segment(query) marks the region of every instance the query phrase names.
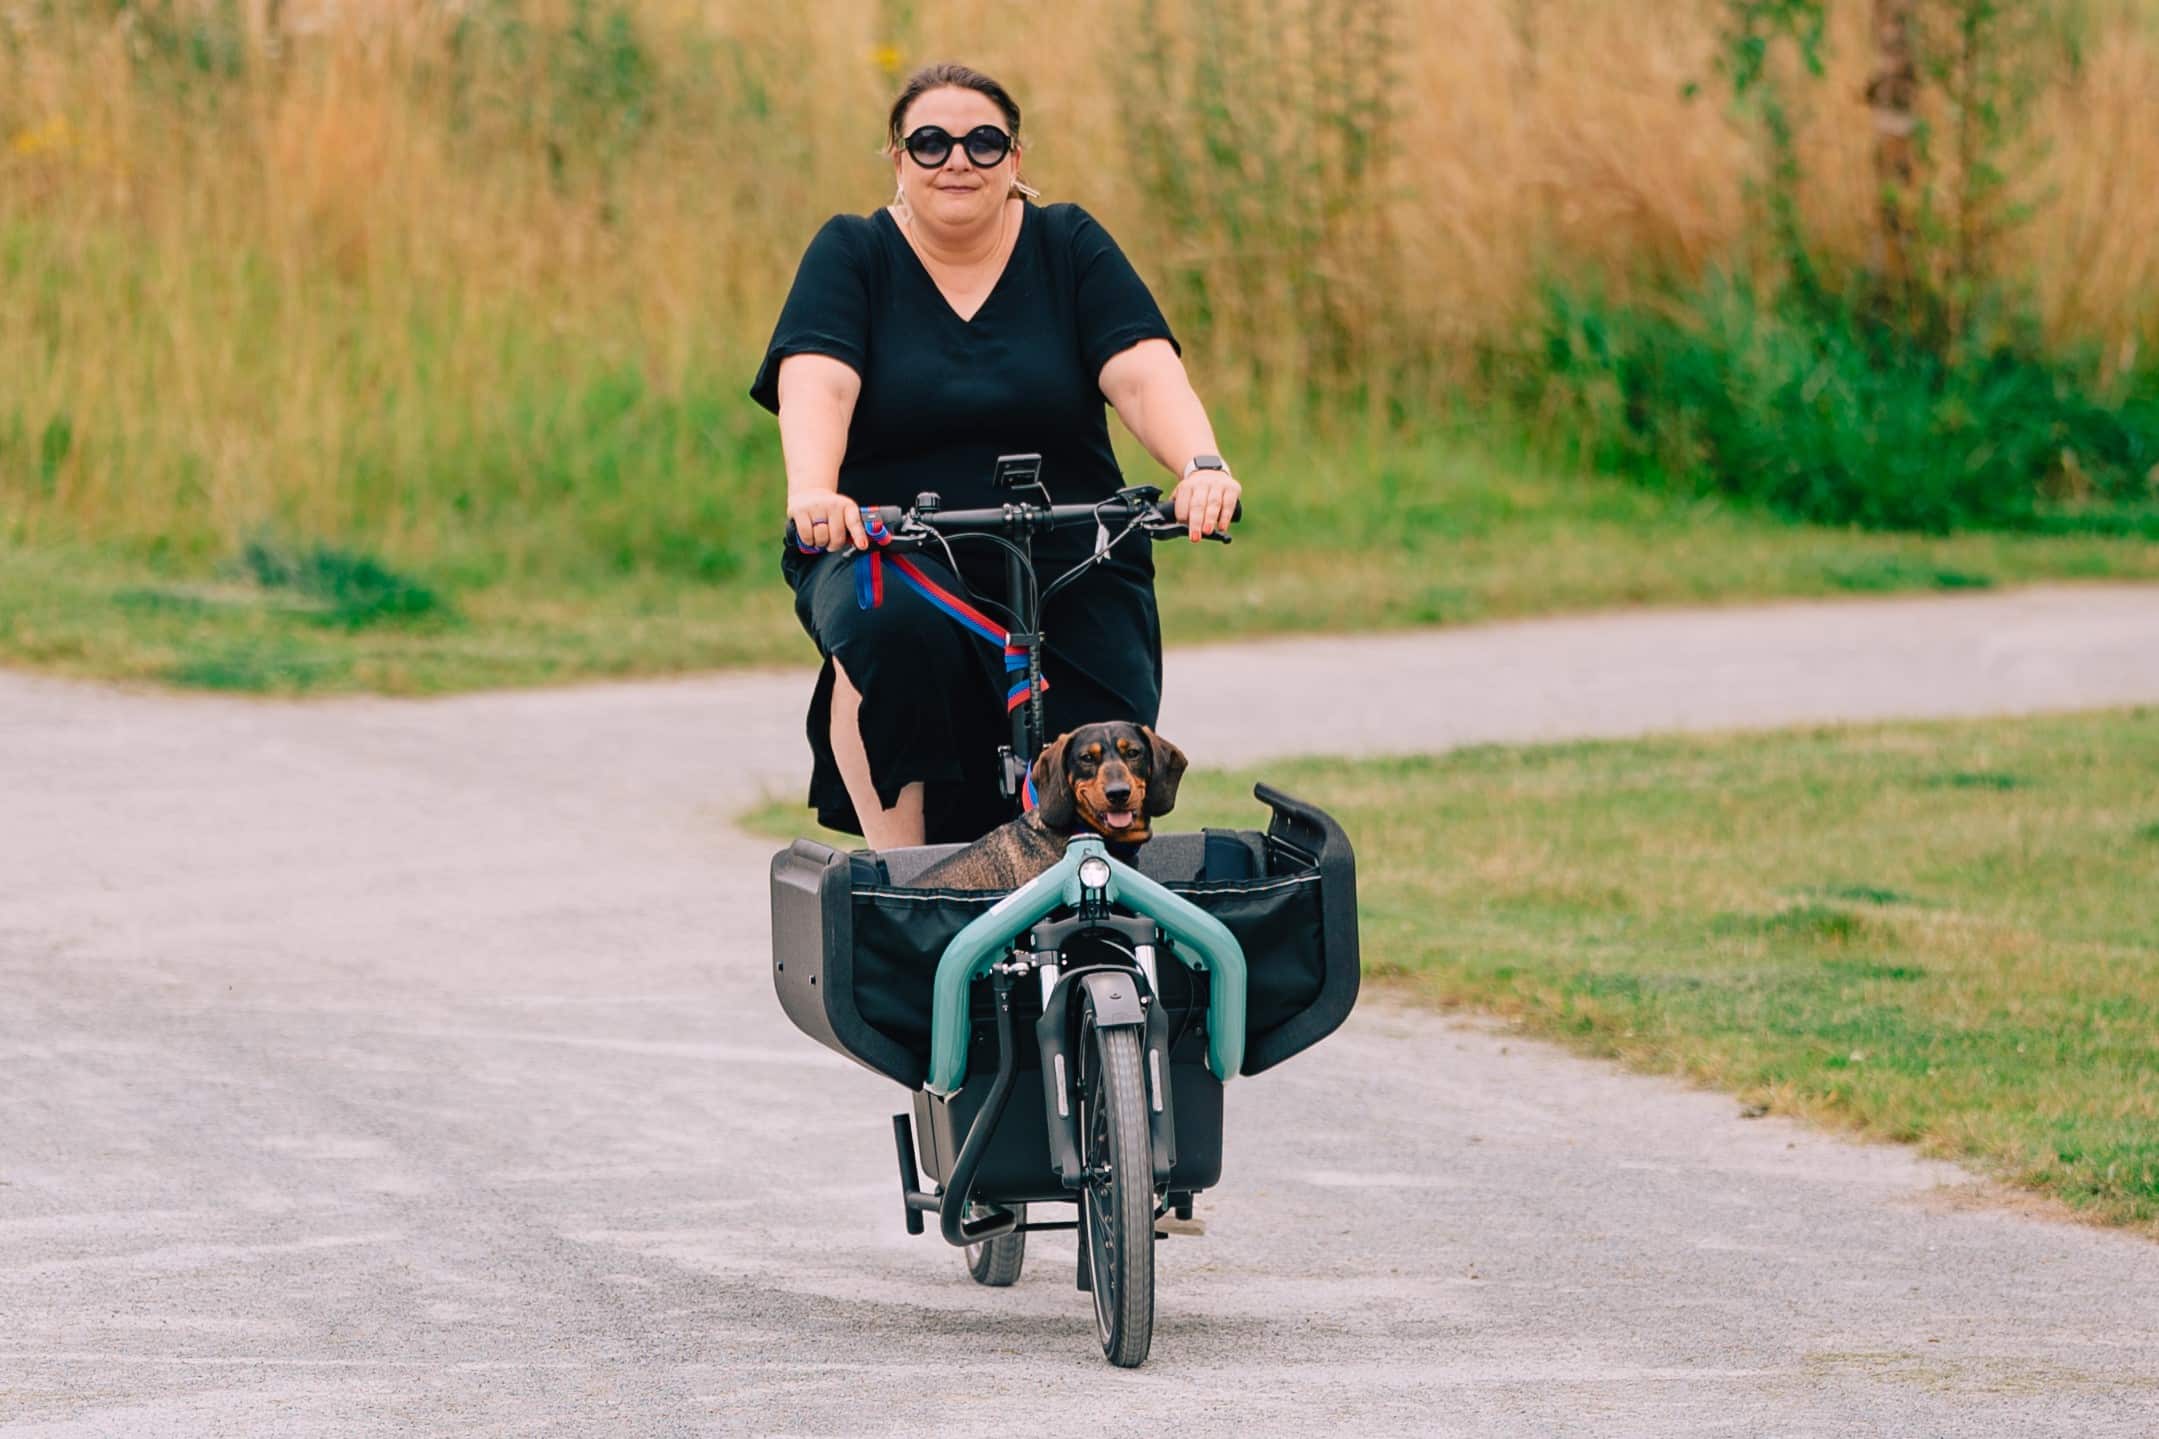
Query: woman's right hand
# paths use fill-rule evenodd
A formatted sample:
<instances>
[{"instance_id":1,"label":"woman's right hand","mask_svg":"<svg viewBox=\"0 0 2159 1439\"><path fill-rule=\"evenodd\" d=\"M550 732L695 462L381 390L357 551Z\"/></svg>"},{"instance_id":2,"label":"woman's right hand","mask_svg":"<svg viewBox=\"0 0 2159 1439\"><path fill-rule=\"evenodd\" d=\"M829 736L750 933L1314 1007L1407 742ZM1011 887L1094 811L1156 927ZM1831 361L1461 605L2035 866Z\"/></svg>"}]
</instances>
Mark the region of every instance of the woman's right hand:
<instances>
[{"instance_id":1,"label":"woman's right hand","mask_svg":"<svg viewBox=\"0 0 2159 1439\"><path fill-rule=\"evenodd\" d=\"M830 551L848 544L858 550L868 550L869 544L859 504L836 491L827 489L792 491L788 497L788 517L802 543L816 549Z\"/></svg>"}]
</instances>

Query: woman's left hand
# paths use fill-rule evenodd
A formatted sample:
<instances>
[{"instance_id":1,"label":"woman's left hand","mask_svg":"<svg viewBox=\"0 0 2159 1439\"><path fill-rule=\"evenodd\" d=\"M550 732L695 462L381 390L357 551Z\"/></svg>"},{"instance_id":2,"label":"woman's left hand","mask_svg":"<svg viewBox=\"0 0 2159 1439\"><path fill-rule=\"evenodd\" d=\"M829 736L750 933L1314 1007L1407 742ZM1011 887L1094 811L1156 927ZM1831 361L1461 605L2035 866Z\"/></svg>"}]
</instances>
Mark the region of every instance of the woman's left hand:
<instances>
[{"instance_id":1,"label":"woman's left hand","mask_svg":"<svg viewBox=\"0 0 2159 1439\"><path fill-rule=\"evenodd\" d=\"M1201 469L1194 471L1177 485L1170 496L1179 522L1187 525L1190 541L1197 542L1210 533L1227 532L1241 495L1241 484L1226 470Z\"/></svg>"}]
</instances>

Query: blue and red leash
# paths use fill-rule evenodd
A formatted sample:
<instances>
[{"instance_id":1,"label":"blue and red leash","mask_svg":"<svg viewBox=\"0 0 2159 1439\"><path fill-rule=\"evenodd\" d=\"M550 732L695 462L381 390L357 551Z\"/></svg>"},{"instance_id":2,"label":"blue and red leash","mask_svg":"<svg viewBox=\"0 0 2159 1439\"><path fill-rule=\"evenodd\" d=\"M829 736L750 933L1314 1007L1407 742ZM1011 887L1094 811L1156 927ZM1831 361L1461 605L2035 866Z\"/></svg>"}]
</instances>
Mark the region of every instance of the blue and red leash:
<instances>
[{"instance_id":1,"label":"blue and red leash","mask_svg":"<svg viewBox=\"0 0 2159 1439\"><path fill-rule=\"evenodd\" d=\"M854 560L857 607L867 610L882 607L885 595L884 571L887 559L903 581L933 607L965 629L1001 650L1007 679L1006 708L1008 714L1029 699L1027 650L977 607L937 582L905 554L884 555L883 550L892 543L893 535L873 509L864 506L862 516L871 547L859 552ZM1023 787L1023 806L1030 811L1037 805L1031 770ZM798 534L796 547L806 554L823 554L821 549L803 543ZM1049 681L1041 677L1034 686L1034 693L1047 692Z\"/></svg>"}]
</instances>

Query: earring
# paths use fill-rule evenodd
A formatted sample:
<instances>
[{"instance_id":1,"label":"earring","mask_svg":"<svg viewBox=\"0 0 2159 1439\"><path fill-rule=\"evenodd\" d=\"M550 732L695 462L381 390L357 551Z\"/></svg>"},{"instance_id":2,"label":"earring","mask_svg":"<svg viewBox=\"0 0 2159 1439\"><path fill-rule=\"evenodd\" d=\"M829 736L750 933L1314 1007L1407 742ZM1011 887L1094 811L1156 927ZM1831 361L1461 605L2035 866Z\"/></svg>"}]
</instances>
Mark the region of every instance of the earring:
<instances>
[{"instance_id":1,"label":"earring","mask_svg":"<svg viewBox=\"0 0 2159 1439\"><path fill-rule=\"evenodd\" d=\"M1012 184L1010 193L1015 194L1031 199L1040 199L1040 191L1015 178Z\"/></svg>"}]
</instances>

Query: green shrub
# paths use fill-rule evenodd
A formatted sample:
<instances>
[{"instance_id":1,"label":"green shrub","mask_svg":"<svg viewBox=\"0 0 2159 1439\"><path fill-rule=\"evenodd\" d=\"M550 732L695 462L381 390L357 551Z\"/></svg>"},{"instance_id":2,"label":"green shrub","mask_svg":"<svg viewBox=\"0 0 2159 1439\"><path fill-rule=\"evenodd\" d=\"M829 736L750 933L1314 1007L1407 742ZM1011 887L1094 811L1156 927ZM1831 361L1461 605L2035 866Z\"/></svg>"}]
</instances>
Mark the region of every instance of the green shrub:
<instances>
[{"instance_id":1,"label":"green shrub","mask_svg":"<svg viewBox=\"0 0 2159 1439\"><path fill-rule=\"evenodd\" d=\"M365 552L319 544L305 547L287 546L265 539L248 542L241 554L241 565L263 589L290 591L320 605L322 622L350 629L449 616L451 607L430 586L395 571Z\"/></svg>"},{"instance_id":2,"label":"green shrub","mask_svg":"<svg viewBox=\"0 0 2159 1439\"><path fill-rule=\"evenodd\" d=\"M2089 360L2048 354L2028 326L1970 324L1964 333L1936 346L1834 299L1810 299L1796 287L1766 302L1744 283L1716 276L1660 305L1614 306L1591 294L1550 290L1543 347L1531 390L1543 411L1563 415L1596 465L1648 481L1743 497L1796 521L1939 533L1965 528L2084 528L2159 535L2159 372L2133 373L2108 392Z\"/></svg>"}]
</instances>

